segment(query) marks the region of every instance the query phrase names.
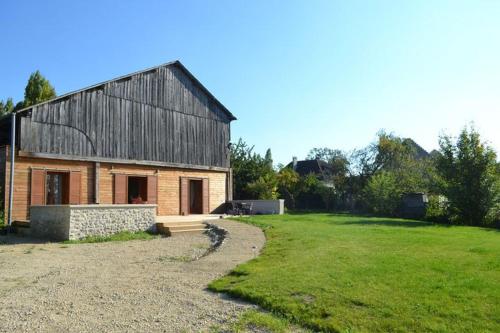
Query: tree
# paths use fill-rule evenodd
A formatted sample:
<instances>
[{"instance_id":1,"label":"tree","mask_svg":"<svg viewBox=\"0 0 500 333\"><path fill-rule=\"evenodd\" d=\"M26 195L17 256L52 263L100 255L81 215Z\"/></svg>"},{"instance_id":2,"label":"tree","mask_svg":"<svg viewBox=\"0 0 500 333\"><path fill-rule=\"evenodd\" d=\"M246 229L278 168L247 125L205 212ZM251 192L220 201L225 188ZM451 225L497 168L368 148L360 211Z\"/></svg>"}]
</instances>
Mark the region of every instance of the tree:
<instances>
[{"instance_id":1,"label":"tree","mask_svg":"<svg viewBox=\"0 0 500 333\"><path fill-rule=\"evenodd\" d=\"M8 98L5 103L2 99L2 101L0 101L0 117L6 115L14 110L14 104L12 98Z\"/></svg>"},{"instance_id":2,"label":"tree","mask_svg":"<svg viewBox=\"0 0 500 333\"><path fill-rule=\"evenodd\" d=\"M379 215L385 215L392 216L396 214L400 201L401 191L398 186L396 177L392 172L382 171L371 177L363 191L367 208L372 212Z\"/></svg>"},{"instance_id":3,"label":"tree","mask_svg":"<svg viewBox=\"0 0 500 333\"><path fill-rule=\"evenodd\" d=\"M25 87L24 100L19 102L14 105L12 98L8 98L6 102L0 101L0 117L1 117L13 111L16 111L28 106L34 105L53 98L57 96L54 88L46 78L37 70L37 71L31 74Z\"/></svg>"},{"instance_id":4,"label":"tree","mask_svg":"<svg viewBox=\"0 0 500 333\"><path fill-rule=\"evenodd\" d=\"M252 183L247 184L246 189L252 199L253 198L263 200L273 200L278 198L278 187L277 189L278 184L276 176L274 172L267 172Z\"/></svg>"},{"instance_id":5,"label":"tree","mask_svg":"<svg viewBox=\"0 0 500 333\"><path fill-rule=\"evenodd\" d=\"M241 138L237 143L231 145L231 166L233 169L233 173L234 195L235 199L262 199L272 197L276 195L276 176L271 163L260 155L253 152L253 147L248 146Z\"/></svg>"},{"instance_id":6,"label":"tree","mask_svg":"<svg viewBox=\"0 0 500 333\"><path fill-rule=\"evenodd\" d=\"M265 157L264 157L266 164L267 162L268 167L272 169L273 167L273 160L271 150L270 148L266 150Z\"/></svg>"},{"instance_id":7,"label":"tree","mask_svg":"<svg viewBox=\"0 0 500 333\"><path fill-rule=\"evenodd\" d=\"M331 203L336 202L337 206L344 206L347 197L348 185L348 178L350 166L350 162L347 154L340 150L324 147L322 148L314 148L310 150L306 158L311 159L317 158L327 162L332 167L332 173L329 180L334 184L334 188L329 188L329 191L324 191L330 199L326 202L329 209Z\"/></svg>"},{"instance_id":8,"label":"tree","mask_svg":"<svg viewBox=\"0 0 500 333\"><path fill-rule=\"evenodd\" d=\"M299 182L297 184L296 204L296 208L301 209L329 209L329 202L326 201L331 193L331 191L321 182L318 179L315 174L310 174L299 178Z\"/></svg>"},{"instance_id":9,"label":"tree","mask_svg":"<svg viewBox=\"0 0 500 333\"><path fill-rule=\"evenodd\" d=\"M50 99L56 97L56 93L54 88L46 78L37 70L37 71L31 74L25 89L24 100L22 107L26 107L37 104Z\"/></svg>"},{"instance_id":10,"label":"tree","mask_svg":"<svg viewBox=\"0 0 500 333\"><path fill-rule=\"evenodd\" d=\"M278 190L280 195L285 201L285 205L290 209L294 209L296 206L296 197L298 193L298 185L300 178L299 174L291 168L283 167L279 172L277 176L278 186Z\"/></svg>"},{"instance_id":11,"label":"tree","mask_svg":"<svg viewBox=\"0 0 500 333\"><path fill-rule=\"evenodd\" d=\"M411 139L404 139L393 134L389 134L382 130L377 133L377 141L364 148L353 152L350 157L350 169L351 175L348 179L347 189L352 205L367 207L373 211L378 210L378 214L387 209L375 209L374 207L381 204L373 191L375 186L379 186L379 191L382 191L381 186L391 186L398 196L386 196L386 199L394 200L395 208L399 204L401 194L413 192L440 193L440 185L441 179L437 173L434 158L429 155ZM371 179L381 173L385 174L377 179ZM391 208L391 215L396 214L395 210ZM390 180L394 180L393 184Z\"/></svg>"},{"instance_id":12,"label":"tree","mask_svg":"<svg viewBox=\"0 0 500 333\"><path fill-rule=\"evenodd\" d=\"M441 154L438 158L438 170L445 182L443 188L444 193L448 199L449 213L452 221L470 225L481 225L488 222L486 218L492 209L499 206L499 182L500 175L495 152L492 148L480 140L480 135L473 127L469 128L465 127L460 134L455 144L450 136L442 136L439 141Z\"/></svg>"}]
</instances>

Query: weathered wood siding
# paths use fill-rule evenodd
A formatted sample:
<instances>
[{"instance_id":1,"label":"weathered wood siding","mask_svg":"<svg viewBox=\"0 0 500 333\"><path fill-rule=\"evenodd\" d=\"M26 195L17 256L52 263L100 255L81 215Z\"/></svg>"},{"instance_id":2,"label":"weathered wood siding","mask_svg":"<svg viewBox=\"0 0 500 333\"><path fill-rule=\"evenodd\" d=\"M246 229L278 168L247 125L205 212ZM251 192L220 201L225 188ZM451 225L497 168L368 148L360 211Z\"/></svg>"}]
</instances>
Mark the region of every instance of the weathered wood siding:
<instances>
[{"instance_id":1,"label":"weathered wood siding","mask_svg":"<svg viewBox=\"0 0 500 333\"><path fill-rule=\"evenodd\" d=\"M0 210L4 210L4 203L9 201L4 200L5 198L5 187L6 183L5 179L6 175L6 170L7 162L6 164L7 152L8 146L0 146Z\"/></svg>"},{"instance_id":2,"label":"weathered wood siding","mask_svg":"<svg viewBox=\"0 0 500 333\"><path fill-rule=\"evenodd\" d=\"M21 117L20 149L26 152L133 160L141 160L228 168L229 162L230 118L213 98L207 94L180 68L174 64L109 82L94 88L72 94L62 99L31 108L31 116Z\"/></svg>"}]
</instances>

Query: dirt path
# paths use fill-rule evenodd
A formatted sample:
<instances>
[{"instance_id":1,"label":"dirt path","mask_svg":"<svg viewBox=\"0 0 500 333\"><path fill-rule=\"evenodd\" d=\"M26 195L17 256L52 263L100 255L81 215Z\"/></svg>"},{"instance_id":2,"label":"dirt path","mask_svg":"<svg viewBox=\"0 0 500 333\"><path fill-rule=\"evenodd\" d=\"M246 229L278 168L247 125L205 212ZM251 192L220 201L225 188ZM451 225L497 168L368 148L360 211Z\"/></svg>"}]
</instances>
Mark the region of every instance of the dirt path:
<instances>
[{"instance_id":1,"label":"dirt path","mask_svg":"<svg viewBox=\"0 0 500 333\"><path fill-rule=\"evenodd\" d=\"M207 331L211 326L224 324L252 306L230 300L205 290L208 282L227 273L233 267L254 257L263 246L265 238L261 230L255 227L225 220L217 220L217 224L228 231L227 239L217 251L196 261L189 261L205 251L211 245L206 235L188 235L144 241L136 241L74 245L25 243L13 245L0 245L0 332L194 332ZM6 238L0 235L0 242L5 242Z\"/></svg>"}]
</instances>

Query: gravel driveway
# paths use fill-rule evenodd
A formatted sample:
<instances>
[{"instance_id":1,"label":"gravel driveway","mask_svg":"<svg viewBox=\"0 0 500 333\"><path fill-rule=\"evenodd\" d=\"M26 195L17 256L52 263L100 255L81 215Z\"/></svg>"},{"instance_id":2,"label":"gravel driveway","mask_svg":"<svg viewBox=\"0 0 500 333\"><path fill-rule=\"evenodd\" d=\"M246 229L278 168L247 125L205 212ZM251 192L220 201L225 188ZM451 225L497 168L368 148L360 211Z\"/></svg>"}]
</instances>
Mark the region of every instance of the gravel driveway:
<instances>
[{"instance_id":1,"label":"gravel driveway","mask_svg":"<svg viewBox=\"0 0 500 333\"><path fill-rule=\"evenodd\" d=\"M209 282L225 274L237 265L254 257L263 246L265 238L261 230L255 227L226 220L218 220L214 223L229 231L226 240L218 250L198 260L190 261L206 251L211 243L206 235L187 235L143 241L116 242L95 244L64 245L56 243L25 243L12 245L0 245L0 332L194 332L207 331L211 326L225 324L253 306L231 300L205 290ZM14 238L0 236L0 242L10 241Z\"/></svg>"}]
</instances>

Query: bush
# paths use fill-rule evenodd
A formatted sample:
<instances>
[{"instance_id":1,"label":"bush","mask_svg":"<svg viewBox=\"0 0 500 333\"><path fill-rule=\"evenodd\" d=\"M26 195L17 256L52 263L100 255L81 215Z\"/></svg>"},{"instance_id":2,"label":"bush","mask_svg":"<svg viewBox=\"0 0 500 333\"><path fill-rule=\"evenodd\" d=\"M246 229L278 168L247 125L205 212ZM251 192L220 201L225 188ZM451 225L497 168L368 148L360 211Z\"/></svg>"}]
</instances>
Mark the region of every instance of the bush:
<instances>
[{"instance_id":1,"label":"bush","mask_svg":"<svg viewBox=\"0 0 500 333\"><path fill-rule=\"evenodd\" d=\"M274 200L278 198L277 187L277 181L276 177L274 173L269 173L259 177L259 178L255 181L247 185L246 189L249 194L251 198L262 200Z\"/></svg>"},{"instance_id":2,"label":"bush","mask_svg":"<svg viewBox=\"0 0 500 333\"><path fill-rule=\"evenodd\" d=\"M448 210L452 221L459 224L476 225L485 225L491 223L494 218L496 208L499 204L499 179L500 169L496 161L496 154L494 150L480 140L479 133L474 130L465 128L458 137L456 143L452 142L452 138L448 136L441 137L440 142L441 154L438 160L438 170L445 181L444 193L449 200Z\"/></svg>"},{"instance_id":3,"label":"bush","mask_svg":"<svg viewBox=\"0 0 500 333\"><path fill-rule=\"evenodd\" d=\"M392 216L396 215L401 199L401 193L398 187L397 180L394 174L390 172L383 171L372 176L368 182L363 192L364 202L368 209L370 211L375 214Z\"/></svg>"},{"instance_id":4,"label":"bush","mask_svg":"<svg viewBox=\"0 0 500 333\"><path fill-rule=\"evenodd\" d=\"M313 173L304 177L301 177L297 186L296 204L296 208L303 210L317 210L321 210L326 209L330 206L326 200L328 199L327 190L326 186L321 182L317 178Z\"/></svg>"},{"instance_id":5,"label":"bush","mask_svg":"<svg viewBox=\"0 0 500 333\"><path fill-rule=\"evenodd\" d=\"M447 204L446 200L443 196L435 195L428 195L428 204L426 210L425 219L429 221L443 223L449 222L447 214Z\"/></svg>"}]
</instances>

